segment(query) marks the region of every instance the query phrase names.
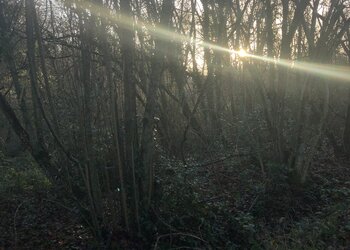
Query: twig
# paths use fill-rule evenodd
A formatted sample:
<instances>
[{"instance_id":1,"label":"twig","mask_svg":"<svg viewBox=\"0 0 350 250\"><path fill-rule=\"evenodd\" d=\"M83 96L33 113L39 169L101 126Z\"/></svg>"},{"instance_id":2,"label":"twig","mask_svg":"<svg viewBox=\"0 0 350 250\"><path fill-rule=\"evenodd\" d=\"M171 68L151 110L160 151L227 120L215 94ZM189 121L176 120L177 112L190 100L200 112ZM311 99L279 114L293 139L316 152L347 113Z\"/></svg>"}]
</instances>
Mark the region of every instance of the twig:
<instances>
[{"instance_id":1,"label":"twig","mask_svg":"<svg viewBox=\"0 0 350 250\"><path fill-rule=\"evenodd\" d=\"M225 195L220 195L213 197L209 198L199 201L199 203L204 203L214 201L225 197Z\"/></svg>"},{"instance_id":2,"label":"twig","mask_svg":"<svg viewBox=\"0 0 350 250\"><path fill-rule=\"evenodd\" d=\"M18 211L20 208L25 202L24 200L23 202L18 205L15 211L14 217L13 219L14 235L14 249L17 249L17 236L16 223L16 219Z\"/></svg>"},{"instance_id":3,"label":"twig","mask_svg":"<svg viewBox=\"0 0 350 250\"><path fill-rule=\"evenodd\" d=\"M43 201L45 201L53 203L58 205L75 214L76 214L76 211L75 210L64 205L57 201L48 199L43 199Z\"/></svg>"},{"instance_id":4,"label":"twig","mask_svg":"<svg viewBox=\"0 0 350 250\"><path fill-rule=\"evenodd\" d=\"M212 165L217 163L222 162L231 158L236 157L251 156L252 154L248 152L244 153L243 152L241 153L235 153L225 157L212 161L197 165L189 166L192 167L204 167Z\"/></svg>"},{"instance_id":5,"label":"twig","mask_svg":"<svg viewBox=\"0 0 350 250\"><path fill-rule=\"evenodd\" d=\"M43 201L45 201L57 204L57 205L61 206L61 207L66 209L72 213L77 214L77 212L73 209L68 207L57 201L48 199L43 199ZM88 226L92 228L92 226L90 222L86 216L85 216L81 213L79 213L79 216L86 222ZM77 204L81 207L82 207L80 203L76 199Z\"/></svg>"},{"instance_id":6,"label":"twig","mask_svg":"<svg viewBox=\"0 0 350 250\"><path fill-rule=\"evenodd\" d=\"M261 194L258 194L253 201L248 210L248 212L250 212L252 208L253 208L257 201L260 195Z\"/></svg>"},{"instance_id":7,"label":"twig","mask_svg":"<svg viewBox=\"0 0 350 250\"><path fill-rule=\"evenodd\" d=\"M158 246L158 243L161 238L163 238L171 236L187 236L198 240L207 244L208 244L208 242L197 236L191 234L185 233L168 233L170 234L166 234L158 236L156 241L155 243L154 250L156 250Z\"/></svg>"},{"instance_id":8,"label":"twig","mask_svg":"<svg viewBox=\"0 0 350 250\"><path fill-rule=\"evenodd\" d=\"M173 231L177 232L178 230L171 225L164 221L160 216L161 215L158 215L153 206L151 207L153 212L159 221L166 226L172 231Z\"/></svg>"},{"instance_id":9,"label":"twig","mask_svg":"<svg viewBox=\"0 0 350 250\"><path fill-rule=\"evenodd\" d=\"M198 250L202 250L203 248L192 247L182 246L183 247L171 248L171 250L186 249L188 249L195 250L193 249Z\"/></svg>"}]
</instances>

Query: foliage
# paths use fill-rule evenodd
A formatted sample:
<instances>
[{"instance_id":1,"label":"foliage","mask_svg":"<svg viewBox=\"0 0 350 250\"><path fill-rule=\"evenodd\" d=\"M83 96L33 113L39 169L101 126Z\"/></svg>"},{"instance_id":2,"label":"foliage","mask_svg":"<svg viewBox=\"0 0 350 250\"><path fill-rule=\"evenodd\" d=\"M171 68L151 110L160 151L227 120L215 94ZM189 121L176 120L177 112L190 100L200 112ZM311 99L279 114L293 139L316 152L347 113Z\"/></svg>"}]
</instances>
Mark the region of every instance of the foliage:
<instances>
[{"instance_id":1,"label":"foliage","mask_svg":"<svg viewBox=\"0 0 350 250\"><path fill-rule=\"evenodd\" d=\"M49 181L39 168L26 154L21 156L13 159L4 158L0 159L0 196L4 198L12 194L17 194L25 192L29 192L33 191L41 193L41 192L45 192L50 188L51 184Z\"/></svg>"}]
</instances>

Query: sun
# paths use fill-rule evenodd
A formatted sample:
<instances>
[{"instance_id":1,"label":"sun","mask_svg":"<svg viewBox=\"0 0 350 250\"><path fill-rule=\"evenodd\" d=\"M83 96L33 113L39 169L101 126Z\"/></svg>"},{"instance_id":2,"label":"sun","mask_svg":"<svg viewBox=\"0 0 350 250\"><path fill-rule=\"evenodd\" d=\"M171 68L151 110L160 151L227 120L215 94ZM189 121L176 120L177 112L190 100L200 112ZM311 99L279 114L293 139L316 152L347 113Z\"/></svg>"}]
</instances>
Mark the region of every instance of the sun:
<instances>
[{"instance_id":1,"label":"sun","mask_svg":"<svg viewBox=\"0 0 350 250\"><path fill-rule=\"evenodd\" d=\"M241 50L231 50L231 56L233 59L237 59L241 58L248 57L250 54L245 51L244 49L239 49Z\"/></svg>"},{"instance_id":2,"label":"sun","mask_svg":"<svg viewBox=\"0 0 350 250\"><path fill-rule=\"evenodd\" d=\"M245 57L249 55L248 54L245 50L241 49L238 51L238 55L241 57Z\"/></svg>"}]
</instances>

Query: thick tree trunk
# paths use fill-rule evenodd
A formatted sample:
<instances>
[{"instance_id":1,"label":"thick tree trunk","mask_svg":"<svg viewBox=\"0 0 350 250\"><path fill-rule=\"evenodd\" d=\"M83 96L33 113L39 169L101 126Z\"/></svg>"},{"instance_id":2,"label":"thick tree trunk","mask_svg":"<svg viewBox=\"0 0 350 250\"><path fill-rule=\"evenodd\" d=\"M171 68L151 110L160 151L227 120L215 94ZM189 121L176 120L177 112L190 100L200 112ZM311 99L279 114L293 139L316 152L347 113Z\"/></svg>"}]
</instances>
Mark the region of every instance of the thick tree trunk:
<instances>
[{"instance_id":1,"label":"thick tree trunk","mask_svg":"<svg viewBox=\"0 0 350 250\"><path fill-rule=\"evenodd\" d=\"M59 177L58 173L50 162L49 152L45 151L36 152L33 148L30 138L29 134L27 132L22 126L14 111L3 95L0 92L0 109L4 115L7 119L13 130L19 138L24 149L28 151L32 156L34 160L38 163L39 167L43 170L46 175L51 181L56 182L56 177Z\"/></svg>"},{"instance_id":2,"label":"thick tree trunk","mask_svg":"<svg viewBox=\"0 0 350 250\"><path fill-rule=\"evenodd\" d=\"M14 59L14 48L11 46L12 42L6 34L10 33L10 31L5 18L3 10L3 3L4 2L0 1L0 31L3 35L2 39L4 44L8 44L9 48L4 51L4 59L10 72L11 77L13 82L17 99L21 112L24 124L25 129L31 134L33 134L33 129L31 125L29 116L25 99L25 89L21 86L15 60Z\"/></svg>"},{"instance_id":3,"label":"thick tree trunk","mask_svg":"<svg viewBox=\"0 0 350 250\"><path fill-rule=\"evenodd\" d=\"M41 116L39 114L38 100L39 100L38 86L37 75L37 71L35 55L35 46L34 27L34 23L33 18L35 14L35 9L33 0L26 0L25 5L26 28L27 42L27 51L29 72L31 85L31 89L33 108L34 121L36 133L36 141L35 150L41 151L44 146L43 132Z\"/></svg>"},{"instance_id":4,"label":"thick tree trunk","mask_svg":"<svg viewBox=\"0 0 350 250\"><path fill-rule=\"evenodd\" d=\"M29 134L33 135L33 129L29 115L27 105L25 101L26 97L26 92L24 88L21 85L18 74L15 62L12 54L7 54L6 57L7 65L10 72L11 76L15 89L17 100L18 101L21 112L22 117L25 129L29 132Z\"/></svg>"}]
</instances>

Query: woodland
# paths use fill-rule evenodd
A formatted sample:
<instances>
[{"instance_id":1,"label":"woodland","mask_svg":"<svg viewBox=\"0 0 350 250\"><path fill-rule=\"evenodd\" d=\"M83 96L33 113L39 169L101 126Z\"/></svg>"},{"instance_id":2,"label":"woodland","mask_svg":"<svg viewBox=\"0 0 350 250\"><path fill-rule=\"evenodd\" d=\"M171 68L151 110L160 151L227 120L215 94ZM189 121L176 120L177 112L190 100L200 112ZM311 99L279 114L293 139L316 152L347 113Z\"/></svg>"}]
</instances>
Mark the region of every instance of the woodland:
<instances>
[{"instance_id":1,"label":"woodland","mask_svg":"<svg viewBox=\"0 0 350 250\"><path fill-rule=\"evenodd\" d=\"M0 0L0 249L350 249L350 0Z\"/></svg>"}]
</instances>

